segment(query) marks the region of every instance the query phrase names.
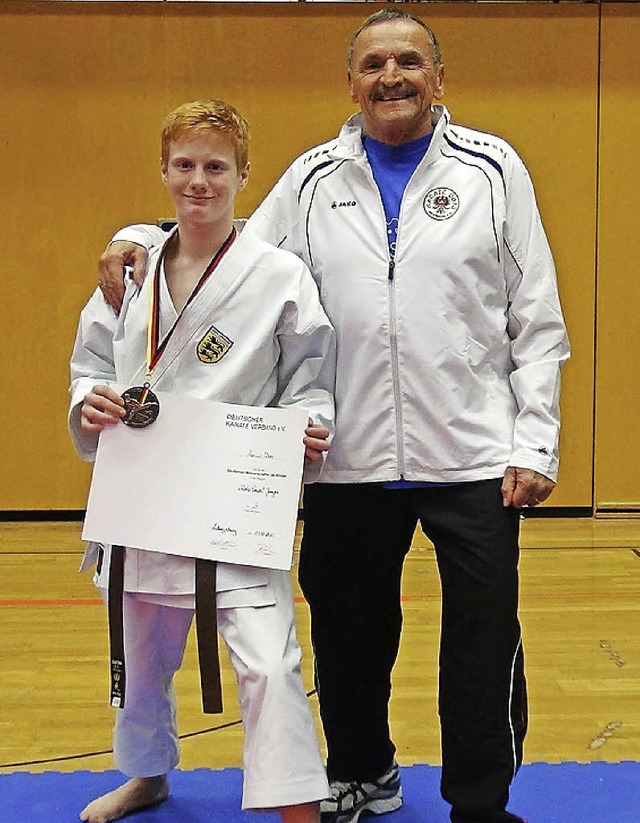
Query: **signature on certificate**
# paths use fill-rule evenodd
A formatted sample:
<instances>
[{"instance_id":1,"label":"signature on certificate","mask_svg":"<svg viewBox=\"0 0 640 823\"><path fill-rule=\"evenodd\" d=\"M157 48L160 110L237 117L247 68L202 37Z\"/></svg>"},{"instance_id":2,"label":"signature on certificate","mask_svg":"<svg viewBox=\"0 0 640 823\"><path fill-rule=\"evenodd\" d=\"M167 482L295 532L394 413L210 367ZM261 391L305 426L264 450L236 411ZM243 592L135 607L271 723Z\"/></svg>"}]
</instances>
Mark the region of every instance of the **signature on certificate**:
<instances>
[{"instance_id":1,"label":"signature on certificate","mask_svg":"<svg viewBox=\"0 0 640 823\"><path fill-rule=\"evenodd\" d=\"M237 544L234 540L226 538L218 538L214 537L210 542L210 545L223 550L233 549L237 548Z\"/></svg>"},{"instance_id":2,"label":"signature on certificate","mask_svg":"<svg viewBox=\"0 0 640 823\"><path fill-rule=\"evenodd\" d=\"M267 451L257 451L251 448L249 448L246 456L252 458L259 459L272 460L279 459L276 455L271 452Z\"/></svg>"},{"instance_id":3,"label":"signature on certificate","mask_svg":"<svg viewBox=\"0 0 640 823\"><path fill-rule=\"evenodd\" d=\"M229 549L236 548L237 544L237 530L235 527L215 522L211 527L213 534L210 544L221 549Z\"/></svg>"},{"instance_id":4,"label":"signature on certificate","mask_svg":"<svg viewBox=\"0 0 640 823\"><path fill-rule=\"evenodd\" d=\"M258 485L253 483L243 483L238 486L238 490L241 492L263 495L269 499L273 499L279 494L279 490L271 487Z\"/></svg>"},{"instance_id":5,"label":"signature on certificate","mask_svg":"<svg viewBox=\"0 0 640 823\"><path fill-rule=\"evenodd\" d=\"M236 527L220 524L216 521L211 527L213 531L219 533L219 534L232 535L233 537L237 537L237 531Z\"/></svg>"},{"instance_id":6,"label":"signature on certificate","mask_svg":"<svg viewBox=\"0 0 640 823\"><path fill-rule=\"evenodd\" d=\"M275 554L277 550L277 544L275 547L273 542L278 543L281 539L275 532L265 529L256 529L247 532L247 536L251 538L257 538L255 546L257 554L265 556L271 556Z\"/></svg>"}]
</instances>

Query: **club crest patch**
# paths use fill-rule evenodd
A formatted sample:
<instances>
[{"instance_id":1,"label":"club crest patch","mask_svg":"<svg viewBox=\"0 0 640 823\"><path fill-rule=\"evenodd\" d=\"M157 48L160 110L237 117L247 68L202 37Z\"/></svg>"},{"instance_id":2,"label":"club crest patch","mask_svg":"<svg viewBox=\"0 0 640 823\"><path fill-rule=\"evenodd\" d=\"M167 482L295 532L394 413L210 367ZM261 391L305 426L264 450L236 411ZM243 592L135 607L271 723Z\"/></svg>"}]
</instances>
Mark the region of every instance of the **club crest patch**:
<instances>
[{"instance_id":1,"label":"club crest patch","mask_svg":"<svg viewBox=\"0 0 640 823\"><path fill-rule=\"evenodd\" d=\"M233 341L228 338L219 330L212 326L200 341L197 346L197 355L200 361L204 363L215 363L220 361L230 349L233 345Z\"/></svg>"},{"instance_id":2,"label":"club crest patch","mask_svg":"<svg viewBox=\"0 0 640 823\"><path fill-rule=\"evenodd\" d=\"M445 220L451 218L457 211L459 207L459 199L456 193L449 188L443 187L430 190L425 197L423 203L423 207L427 215L433 219L438 220Z\"/></svg>"}]
</instances>

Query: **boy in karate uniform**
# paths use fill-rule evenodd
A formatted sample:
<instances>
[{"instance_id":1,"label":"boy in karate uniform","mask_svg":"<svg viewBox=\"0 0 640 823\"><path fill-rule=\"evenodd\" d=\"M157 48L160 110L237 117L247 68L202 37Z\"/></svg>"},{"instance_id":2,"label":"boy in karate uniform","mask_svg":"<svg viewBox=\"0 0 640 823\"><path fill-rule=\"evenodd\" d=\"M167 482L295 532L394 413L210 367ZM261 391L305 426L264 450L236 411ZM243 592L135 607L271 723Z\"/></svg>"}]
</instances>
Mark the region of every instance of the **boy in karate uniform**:
<instances>
[{"instance_id":1,"label":"boy in karate uniform","mask_svg":"<svg viewBox=\"0 0 640 823\"><path fill-rule=\"evenodd\" d=\"M95 457L99 433L126 415L124 400L111 384L141 385L207 400L258 406L305 407L311 416L304 438L307 479L320 470L333 424L334 332L319 302L317 288L307 267L294 255L264 243L247 230L238 235L233 224L235 196L248 180L248 125L232 107L218 100L188 102L171 113L163 124L161 171L177 212L177 226L164 243L151 251L147 279L140 290L128 281L122 311L117 317L97 289L82 312L71 363L69 430L78 454L89 461ZM245 734L243 809L278 809L284 823L318 823L319 801L329 793L299 666L301 652L295 635L292 591L288 572L219 563L217 577L217 622L236 673ZM173 676L181 664L194 609L194 559L125 548L123 613L126 684L124 707L117 712L114 736L115 763L130 779L114 791L92 801L80 814L81 821L104 823L165 800L169 793L168 773L179 761ZM112 547L89 544L82 567L97 563L95 581L103 591L108 587Z\"/></svg>"}]
</instances>

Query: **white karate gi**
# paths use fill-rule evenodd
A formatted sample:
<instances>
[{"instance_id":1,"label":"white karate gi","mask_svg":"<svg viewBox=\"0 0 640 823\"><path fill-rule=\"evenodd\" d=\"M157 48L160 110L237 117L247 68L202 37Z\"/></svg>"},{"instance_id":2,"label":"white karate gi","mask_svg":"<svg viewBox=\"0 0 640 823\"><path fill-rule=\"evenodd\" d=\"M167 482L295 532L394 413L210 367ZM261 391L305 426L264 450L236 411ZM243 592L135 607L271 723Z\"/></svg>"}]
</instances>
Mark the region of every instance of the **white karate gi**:
<instances>
[{"instance_id":1,"label":"white karate gi","mask_svg":"<svg viewBox=\"0 0 640 823\"><path fill-rule=\"evenodd\" d=\"M197 295L183 312L151 379L152 388L204 399L248 405L302 406L315 421L333 429L334 333L319 301L317 288L308 270L296 256L268 245L246 229L236 239ZM299 667L301 652L296 638L289 572L219 563L217 579L218 625L236 672L245 733L243 808L266 808L310 802L327 796L328 789ZM124 634L127 676L125 708L117 712L114 749L117 766L128 775L141 777L166 773L176 766L179 756L172 677L181 664L194 606L194 563L193 559L127 548L125 556ZM145 380L149 293L154 279L149 275L140 291L129 281L121 313L117 318L97 289L82 312L71 364L69 428L77 452L85 459L94 459L98 438L81 430L80 412L83 399L96 383L141 385ZM160 339L178 319L160 268ZM199 359L198 346L208 335L223 354L215 363ZM104 590L108 583L110 547L105 545L96 584ZM85 569L98 557L98 546L89 544L83 563ZM151 250L148 272L154 272L160 249Z\"/></svg>"}]
</instances>

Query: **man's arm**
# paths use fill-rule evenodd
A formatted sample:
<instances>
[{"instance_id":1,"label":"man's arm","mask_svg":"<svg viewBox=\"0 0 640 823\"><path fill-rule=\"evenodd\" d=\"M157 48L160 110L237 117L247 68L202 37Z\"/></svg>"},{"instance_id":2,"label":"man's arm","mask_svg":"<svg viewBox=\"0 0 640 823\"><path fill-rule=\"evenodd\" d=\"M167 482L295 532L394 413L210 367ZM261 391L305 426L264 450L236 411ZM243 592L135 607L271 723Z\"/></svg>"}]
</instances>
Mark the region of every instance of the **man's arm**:
<instances>
[{"instance_id":1,"label":"man's arm","mask_svg":"<svg viewBox=\"0 0 640 823\"><path fill-rule=\"evenodd\" d=\"M298 211L298 159L287 169L249 219L247 225L262 239L277 247L292 251L303 259L303 250L300 246L296 230L299 218Z\"/></svg>"},{"instance_id":2,"label":"man's arm","mask_svg":"<svg viewBox=\"0 0 640 823\"><path fill-rule=\"evenodd\" d=\"M146 277L146 265L148 257L148 250L154 246L163 242L167 235L159 227L145 224L137 224L120 229L114 236L100 258L98 268L98 277L99 285L105 299L117 313L121 310L124 293L124 268L128 267L132 268L134 281L139 288Z\"/></svg>"},{"instance_id":3,"label":"man's arm","mask_svg":"<svg viewBox=\"0 0 640 823\"><path fill-rule=\"evenodd\" d=\"M146 265L148 250L164 241L166 234L159 227L148 224L134 224L120 229L113 237L100 258L98 278L100 288L106 300L116 312L120 311L124 294L123 273L126 266L132 267L134 282L140 287L146 275ZM296 248L295 233L294 229L297 224L297 191L295 181L298 175L296 161L285 172L247 222L255 234L273 245L292 251L302 258L302 249Z\"/></svg>"},{"instance_id":4,"label":"man's arm","mask_svg":"<svg viewBox=\"0 0 640 823\"><path fill-rule=\"evenodd\" d=\"M521 160L514 154L507 178L507 223L505 229L505 275L508 298L508 330L511 341L511 355L515 367L509 378L519 410L515 423L512 455L503 486L504 505L533 506L547 498L556 484L559 460L558 447L560 424L560 367L571 356L558 293L554 263L538 210L530 177Z\"/></svg>"}]
</instances>

